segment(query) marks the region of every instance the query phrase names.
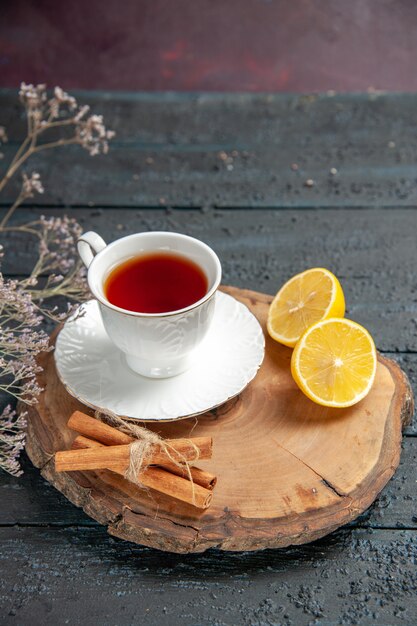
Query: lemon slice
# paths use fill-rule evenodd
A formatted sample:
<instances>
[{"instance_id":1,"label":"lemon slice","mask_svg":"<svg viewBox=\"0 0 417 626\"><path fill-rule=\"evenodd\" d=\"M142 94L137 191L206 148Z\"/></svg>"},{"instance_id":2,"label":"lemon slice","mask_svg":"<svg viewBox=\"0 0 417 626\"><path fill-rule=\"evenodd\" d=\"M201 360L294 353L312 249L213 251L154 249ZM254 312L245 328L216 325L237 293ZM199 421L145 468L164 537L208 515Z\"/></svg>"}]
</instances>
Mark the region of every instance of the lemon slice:
<instances>
[{"instance_id":1,"label":"lemon slice","mask_svg":"<svg viewBox=\"0 0 417 626\"><path fill-rule=\"evenodd\" d=\"M365 397L371 389L375 377L377 362L376 348L373 339L367 330L357 323L347 319L332 318L317 323L308 329L297 344L292 354L291 369L294 380L302 391L312 400L320 405L332 407L348 407L354 405Z\"/></svg>"},{"instance_id":2,"label":"lemon slice","mask_svg":"<svg viewBox=\"0 0 417 626\"><path fill-rule=\"evenodd\" d=\"M322 268L312 268L291 278L279 291L272 302L269 311L267 323L267 328L271 337L282 344L293 347L306 330L314 323L332 317L343 317L345 312L345 300L342 288L337 278L329 270Z\"/></svg>"}]
</instances>

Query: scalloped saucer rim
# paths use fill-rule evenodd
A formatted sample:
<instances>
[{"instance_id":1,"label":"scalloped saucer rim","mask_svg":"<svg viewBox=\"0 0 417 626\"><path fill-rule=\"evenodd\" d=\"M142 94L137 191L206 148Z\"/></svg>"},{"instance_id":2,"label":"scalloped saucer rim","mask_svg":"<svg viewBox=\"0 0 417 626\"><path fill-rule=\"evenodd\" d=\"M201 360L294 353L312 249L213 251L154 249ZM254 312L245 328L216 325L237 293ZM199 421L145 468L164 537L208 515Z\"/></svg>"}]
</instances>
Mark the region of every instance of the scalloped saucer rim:
<instances>
[{"instance_id":1,"label":"scalloped saucer rim","mask_svg":"<svg viewBox=\"0 0 417 626\"><path fill-rule=\"evenodd\" d=\"M57 338L55 349L55 363L58 376L68 393L86 405L96 410L110 410L128 419L141 421L164 422L190 418L216 408L241 393L256 375L264 358L265 338L259 322L246 306L228 294L218 291L213 322L206 337L196 352L196 360L189 370L172 378L162 379L149 379L133 372L123 360L121 352L113 346L104 329L98 305L94 299L81 305L83 313L67 320ZM222 359L217 357L222 351Z\"/></svg>"}]
</instances>

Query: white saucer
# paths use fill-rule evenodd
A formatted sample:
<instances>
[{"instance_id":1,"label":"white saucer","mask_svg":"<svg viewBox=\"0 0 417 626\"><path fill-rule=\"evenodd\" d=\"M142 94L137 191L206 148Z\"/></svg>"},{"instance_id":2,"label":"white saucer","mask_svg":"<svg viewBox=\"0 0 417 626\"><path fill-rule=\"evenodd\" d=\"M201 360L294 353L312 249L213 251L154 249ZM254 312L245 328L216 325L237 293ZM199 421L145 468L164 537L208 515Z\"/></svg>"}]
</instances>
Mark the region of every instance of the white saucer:
<instances>
[{"instance_id":1,"label":"white saucer","mask_svg":"<svg viewBox=\"0 0 417 626\"><path fill-rule=\"evenodd\" d=\"M84 314L66 322L57 339L55 351L55 358L58 374L68 392L85 404L95 409L110 410L118 415L143 421L165 421L176 420L200 414L216 407L241 392L255 376L264 356L264 336L259 323L247 307L228 295L218 291L212 325L196 355L195 365L187 371L175 377L164 379L149 379L135 373L128 367L121 352L113 345L105 332L97 302L92 300L82 305Z\"/></svg>"}]
</instances>

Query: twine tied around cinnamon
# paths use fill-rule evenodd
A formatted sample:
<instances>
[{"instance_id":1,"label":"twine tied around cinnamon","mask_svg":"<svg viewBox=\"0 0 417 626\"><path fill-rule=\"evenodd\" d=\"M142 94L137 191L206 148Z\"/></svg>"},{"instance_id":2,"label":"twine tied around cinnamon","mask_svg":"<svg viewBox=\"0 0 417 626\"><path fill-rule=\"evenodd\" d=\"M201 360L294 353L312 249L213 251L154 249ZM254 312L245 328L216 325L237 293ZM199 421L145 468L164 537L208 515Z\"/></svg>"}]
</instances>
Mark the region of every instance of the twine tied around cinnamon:
<instances>
[{"instance_id":1,"label":"twine tied around cinnamon","mask_svg":"<svg viewBox=\"0 0 417 626\"><path fill-rule=\"evenodd\" d=\"M159 447L164 453L172 464L179 468L184 469L191 484L193 503L195 503L194 492L195 494L194 484L190 468L193 463L199 459L200 453L199 449L190 438L190 446L195 450L195 457L191 461L169 444L167 440L145 427L140 426L131 423L110 411L95 411L95 418L117 428L122 432L129 435L136 440L129 445L129 465L124 474L125 478L138 486L142 486L140 480L140 472L144 472L149 466L153 451L155 447Z\"/></svg>"}]
</instances>

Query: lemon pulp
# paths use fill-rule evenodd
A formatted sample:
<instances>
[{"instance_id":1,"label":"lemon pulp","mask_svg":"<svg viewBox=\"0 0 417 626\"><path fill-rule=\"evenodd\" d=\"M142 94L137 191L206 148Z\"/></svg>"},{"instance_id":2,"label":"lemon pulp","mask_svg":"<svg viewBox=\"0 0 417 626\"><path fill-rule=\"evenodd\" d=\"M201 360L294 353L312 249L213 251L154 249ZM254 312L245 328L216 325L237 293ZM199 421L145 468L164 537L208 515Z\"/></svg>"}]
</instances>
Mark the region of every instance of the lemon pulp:
<instances>
[{"instance_id":1,"label":"lemon pulp","mask_svg":"<svg viewBox=\"0 0 417 626\"><path fill-rule=\"evenodd\" d=\"M332 318L317 323L308 329L297 344L292 355L291 369L294 380L303 392L313 401L324 406L345 407L355 404L365 397L371 388L375 377L377 361L375 345L371 336L366 329L351 320Z\"/></svg>"},{"instance_id":2,"label":"lemon pulp","mask_svg":"<svg viewBox=\"0 0 417 626\"><path fill-rule=\"evenodd\" d=\"M267 328L271 337L277 341L291 347L295 345L303 333L313 324L321 320L331 317L343 317L345 312L345 301L342 288L337 278L329 270L322 268L313 268L292 277L278 292L270 306L267 323Z\"/></svg>"}]
</instances>

